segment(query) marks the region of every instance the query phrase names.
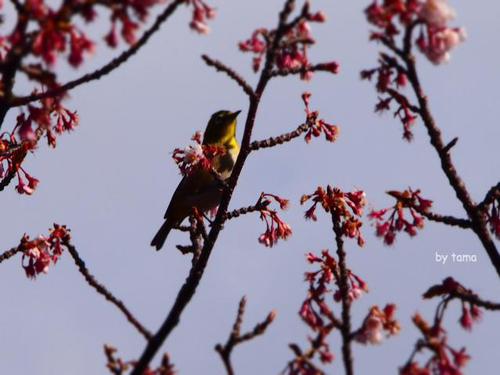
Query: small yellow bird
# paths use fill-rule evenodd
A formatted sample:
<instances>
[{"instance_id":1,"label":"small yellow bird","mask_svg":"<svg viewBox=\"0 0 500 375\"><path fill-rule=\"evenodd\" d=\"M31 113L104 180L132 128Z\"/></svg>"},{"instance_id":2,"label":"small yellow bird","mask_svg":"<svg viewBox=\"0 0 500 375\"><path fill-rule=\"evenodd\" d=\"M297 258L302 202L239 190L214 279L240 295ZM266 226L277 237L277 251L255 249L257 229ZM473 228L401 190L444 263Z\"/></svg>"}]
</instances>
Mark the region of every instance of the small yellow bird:
<instances>
[{"instance_id":1,"label":"small yellow bird","mask_svg":"<svg viewBox=\"0 0 500 375\"><path fill-rule=\"evenodd\" d=\"M210 171L199 168L182 179L174 193L164 216L165 221L150 244L158 250L162 248L171 229L179 226L185 218L191 214L194 206L201 211L206 212L218 206L222 195L221 185ZM232 112L223 110L213 114L208 123L203 138L203 144L222 147L226 152L221 155L215 156L213 163L214 168L223 180L229 178L239 153L240 148L236 136L237 117L241 111Z\"/></svg>"}]
</instances>

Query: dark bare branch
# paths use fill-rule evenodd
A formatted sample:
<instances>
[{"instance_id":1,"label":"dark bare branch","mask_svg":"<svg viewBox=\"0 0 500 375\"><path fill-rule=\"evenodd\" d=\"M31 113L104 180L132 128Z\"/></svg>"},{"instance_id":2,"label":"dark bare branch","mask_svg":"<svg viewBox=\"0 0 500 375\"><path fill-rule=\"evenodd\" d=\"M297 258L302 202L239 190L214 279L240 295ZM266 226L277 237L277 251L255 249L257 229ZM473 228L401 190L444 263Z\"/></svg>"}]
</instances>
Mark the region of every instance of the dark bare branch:
<instances>
[{"instance_id":1,"label":"dark bare branch","mask_svg":"<svg viewBox=\"0 0 500 375\"><path fill-rule=\"evenodd\" d=\"M422 210L419 206L412 206L417 212L426 218L431 221L437 222L452 226L456 226L465 229L471 229L472 225L471 221L467 219L457 218L453 216L449 215L442 215Z\"/></svg>"},{"instance_id":2,"label":"dark bare branch","mask_svg":"<svg viewBox=\"0 0 500 375\"><path fill-rule=\"evenodd\" d=\"M22 247L21 246L17 246L19 247L16 247L6 251L0 255L0 263L14 256L18 253L23 251Z\"/></svg>"},{"instance_id":3,"label":"dark bare branch","mask_svg":"<svg viewBox=\"0 0 500 375\"><path fill-rule=\"evenodd\" d=\"M271 137L264 140L256 141L252 142L249 147L249 151L255 151L260 149L265 148L273 147L277 145L289 142L298 137L308 130L312 125L305 123L297 127L294 131L287 133L281 135L276 137Z\"/></svg>"},{"instance_id":4,"label":"dark bare branch","mask_svg":"<svg viewBox=\"0 0 500 375\"><path fill-rule=\"evenodd\" d=\"M128 321L133 325L146 340L151 340L152 335L127 308L122 301L117 298L102 284L97 281L87 268L84 261L80 257L76 249L69 241L65 241L64 245L66 246L68 250L80 272L84 277L88 284L93 288L107 300L117 307L125 316Z\"/></svg>"},{"instance_id":5,"label":"dark bare branch","mask_svg":"<svg viewBox=\"0 0 500 375\"><path fill-rule=\"evenodd\" d=\"M223 225L229 204L245 162L250 152L249 148L260 100L271 77L271 72L280 41L286 31L287 21L294 8L295 0L287 0L283 9L280 13L278 25L272 45L267 51L265 64L254 92L255 96L251 97L241 145L241 149L226 187L225 186L217 214L199 257L178 293L174 304L168 313L162 325L148 343L134 369L131 375L142 375L155 355L172 331L179 323L182 313L193 297L202 278L209 259Z\"/></svg>"},{"instance_id":6,"label":"dark bare branch","mask_svg":"<svg viewBox=\"0 0 500 375\"><path fill-rule=\"evenodd\" d=\"M291 75L305 75L306 73L323 72L327 72L336 74L339 66L335 63L319 63L313 65L305 66L294 68L275 70L271 73L271 77L285 77Z\"/></svg>"},{"instance_id":7,"label":"dark bare branch","mask_svg":"<svg viewBox=\"0 0 500 375\"><path fill-rule=\"evenodd\" d=\"M478 209L481 210L485 210L490 205L497 199L500 199L500 182L499 182L494 186L490 188L490 189L485 196L485 197L482 202L478 204Z\"/></svg>"},{"instance_id":8,"label":"dark bare branch","mask_svg":"<svg viewBox=\"0 0 500 375\"><path fill-rule=\"evenodd\" d=\"M214 67L218 72L223 72L229 77L237 83L250 98L252 98L255 96L255 92L248 82L240 75L220 61L212 59L207 55L202 55L202 58L208 66Z\"/></svg>"},{"instance_id":9,"label":"dark bare branch","mask_svg":"<svg viewBox=\"0 0 500 375\"><path fill-rule=\"evenodd\" d=\"M236 318L231 332L225 344L216 344L215 349L219 354L224 364L228 375L234 375L234 370L231 361L231 355L234 348L238 345L244 342L249 341L259 336L264 334L268 327L273 321L275 317L275 313L271 312L266 318L265 320L255 326L253 330L241 335L241 327L246 305L246 299L244 296L240 301Z\"/></svg>"}]
</instances>

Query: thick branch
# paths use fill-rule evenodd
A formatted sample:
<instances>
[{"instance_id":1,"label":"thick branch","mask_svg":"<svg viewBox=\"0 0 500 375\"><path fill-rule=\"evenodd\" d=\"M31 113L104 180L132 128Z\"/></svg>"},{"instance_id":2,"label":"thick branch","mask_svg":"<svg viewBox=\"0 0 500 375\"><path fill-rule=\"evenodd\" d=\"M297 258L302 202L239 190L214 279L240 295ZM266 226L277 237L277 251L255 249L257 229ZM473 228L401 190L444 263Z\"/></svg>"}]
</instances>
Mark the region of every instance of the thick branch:
<instances>
[{"instance_id":1,"label":"thick branch","mask_svg":"<svg viewBox=\"0 0 500 375\"><path fill-rule=\"evenodd\" d=\"M348 275L348 271L346 263L346 254L344 248L344 242L342 236L342 229L336 215L332 212L332 217L333 229L335 236L337 246L338 264L340 272L338 281L337 281L342 300L342 310L341 314L342 322L341 328L342 342L342 353L345 370L347 375L354 375L351 345L352 341L351 328L351 318L350 313L351 303L349 297Z\"/></svg>"},{"instance_id":2,"label":"thick branch","mask_svg":"<svg viewBox=\"0 0 500 375\"><path fill-rule=\"evenodd\" d=\"M404 59L408 73L408 78L410 82L418 101L420 109L420 114L429 136L431 145L433 146L437 153L441 163L441 167L456 195L462 204L471 221L471 227L478 237L486 251L498 275L500 276L500 255L488 231L486 219L482 212L475 204L457 171L446 146L443 141L441 131L437 125L432 115L428 104L428 100L422 89L418 76L414 56L410 54L411 48L412 31L416 25L414 23L407 28L404 43Z\"/></svg>"},{"instance_id":3,"label":"thick branch","mask_svg":"<svg viewBox=\"0 0 500 375\"><path fill-rule=\"evenodd\" d=\"M237 73L232 69L227 66L223 63L217 60L215 60L204 54L202 58L208 66L214 67L218 72L223 72L229 77L237 83L250 98L252 98L256 95L253 89L246 80Z\"/></svg>"},{"instance_id":4,"label":"thick branch","mask_svg":"<svg viewBox=\"0 0 500 375\"><path fill-rule=\"evenodd\" d=\"M118 56L102 67L91 73L86 74L79 78L62 85L57 88L41 93L12 99L9 104L10 107L22 106L34 101L49 97L54 97L65 93L81 85L101 78L116 69L123 64L140 50L159 29L164 22L172 15L179 5L186 2L183 0L175 0L159 15L154 23L142 36L135 44Z\"/></svg>"},{"instance_id":5,"label":"thick branch","mask_svg":"<svg viewBox=\"0 0 500 375\"><path fill-rule=\"evenodd\" d=\"M121 300L117 299L104 285L100 284L88 270L84 261L80 257L75 247L70 242L66 242L64 244L67 248L79 270L89 285L93 288L107 300L113 304L124 314L126 318L139 332L146 340L151 340L152 335L135 317L128 309Z\"/></svg>"},{"instance_id":6,"label":"thick branch","mask_svg":"<svg viewBox=\"0 0 500 375\"><path fill-rule=\"evenodd\" d=\"M203 275L213 249L223 225L230 200L249 152L249 147L260 99L267 85L278 46L285 30L286 22L295 5L295 0L287 0L279 18L279 23L273 43L266 56L266 62L255 91L255 96L251 98L240 151L227 186L224 190L216 217L214 221L198 260L192 268L185 282L181 288L171 309L161 327L149 342L139 360L131 375L142 375L145 370L161 346L179 322L182 313L191 300Z\"/></svg>"},{"instance_id":7,"label":"thick branch","mask_svg":"<svg viewBox=\"0 0 500 375\"><path fill-rule=\"evenodd\" d=\"M260 99L270 78L271 71L273 63L279 43L287 28L286 20L294 8L295 0L288 0L283 10L280 14L280 21L274 37L273 44L267 53L265 66L263 70L255 91L255 96L251 99L242 142L242 147L231 176L222 198L216 218L205 244L199 260L192 269L185 283L182 287L172 308L161 328L149 343L134 370L132 374L137 375L141 374L149 363L154 355L173 329L178 323L182 312L193 296L200 281L214 245L222 226L230 200L243 166L248 155L251 136Z\"/></svg>"}]
</instances>

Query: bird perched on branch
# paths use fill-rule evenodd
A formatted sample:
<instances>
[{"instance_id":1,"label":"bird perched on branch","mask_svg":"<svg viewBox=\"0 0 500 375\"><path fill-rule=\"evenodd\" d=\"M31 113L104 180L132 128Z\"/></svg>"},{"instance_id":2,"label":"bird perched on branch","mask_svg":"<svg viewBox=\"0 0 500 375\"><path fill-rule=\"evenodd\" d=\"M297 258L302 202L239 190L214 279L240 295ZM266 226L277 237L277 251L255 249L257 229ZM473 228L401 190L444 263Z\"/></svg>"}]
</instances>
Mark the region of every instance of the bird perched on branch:
<instances>
[{"instance_id":1,"label":"bird perched on branch","mask_svg":"<svg viewBox=\"0 0 500 375\"><path fill-rule=\"evenodd\" d=\"M229 179L240 149L236 136L237 117L241 111L232 112L223 110L213 114L208 123L203 136L203 146L214 146L221 149L222 153L215 156L212 161L212 169L199 167L194 169L184 176L174 193L164 216L165 221L150 244L158 250L162 248L171 229L179 226L185 218L192 214L194 208L206 212L218 206L222 195L221 180Z\"/></svg>"}]
</instances>

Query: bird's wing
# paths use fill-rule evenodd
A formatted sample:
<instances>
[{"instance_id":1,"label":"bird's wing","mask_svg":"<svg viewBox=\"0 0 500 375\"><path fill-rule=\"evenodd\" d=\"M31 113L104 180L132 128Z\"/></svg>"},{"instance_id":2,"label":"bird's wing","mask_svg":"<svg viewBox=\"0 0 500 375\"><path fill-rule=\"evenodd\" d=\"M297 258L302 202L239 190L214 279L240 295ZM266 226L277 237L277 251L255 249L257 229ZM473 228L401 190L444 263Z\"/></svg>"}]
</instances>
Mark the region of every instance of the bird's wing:
<instances>
[{"instance_id":1,"label":"bird's wing","mask_svg":"<svg viewBox=\"0 0 500 375\"><path fill-rule=\"evenodd\" d=\"M178 210L191 210L194 198L199 195L200 192L209 189L211 185L213 185L215 180L209 172L204 170L195 170L189 175L183 177L176 189L172 197L164 216L165 220L170 217L171 213ZM187 211L185 216L190 215Z\"/></svg>"}]
</instances>

